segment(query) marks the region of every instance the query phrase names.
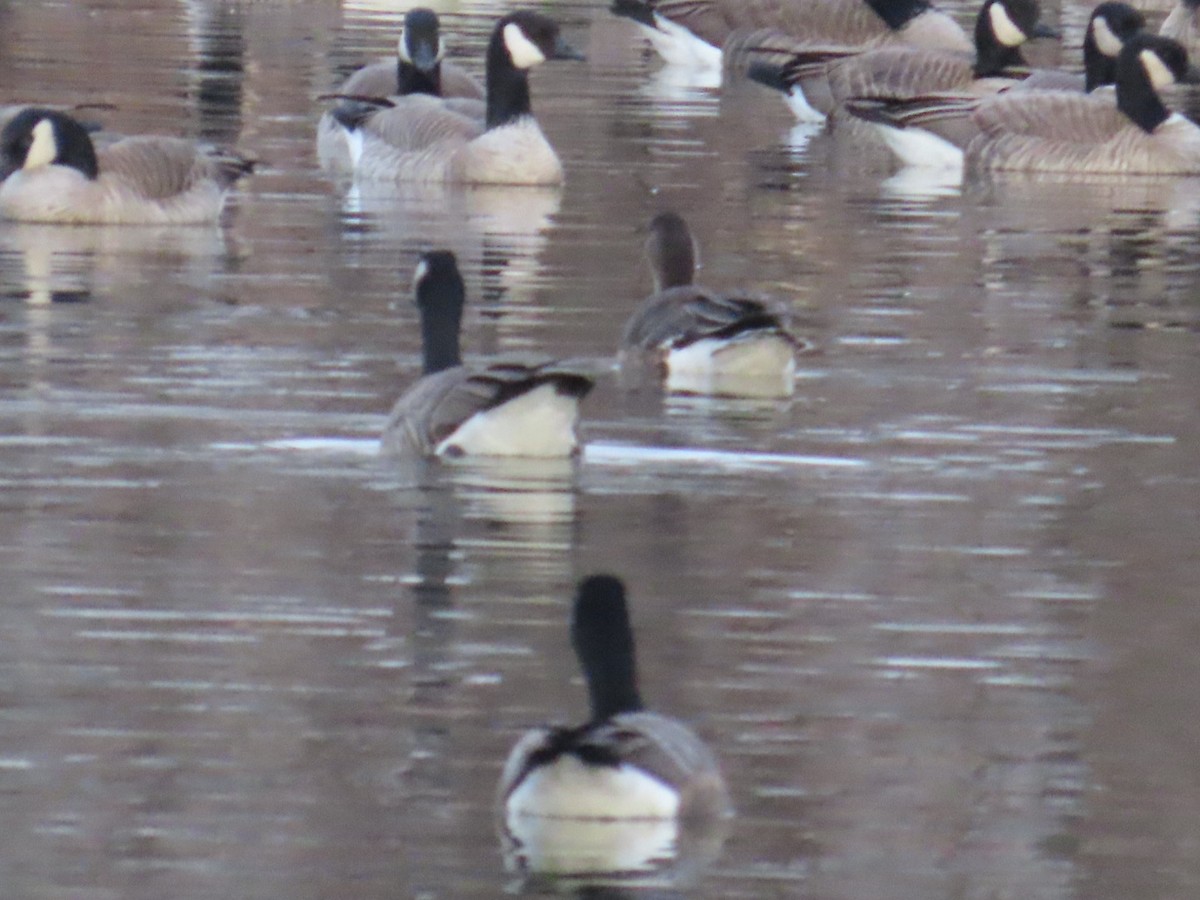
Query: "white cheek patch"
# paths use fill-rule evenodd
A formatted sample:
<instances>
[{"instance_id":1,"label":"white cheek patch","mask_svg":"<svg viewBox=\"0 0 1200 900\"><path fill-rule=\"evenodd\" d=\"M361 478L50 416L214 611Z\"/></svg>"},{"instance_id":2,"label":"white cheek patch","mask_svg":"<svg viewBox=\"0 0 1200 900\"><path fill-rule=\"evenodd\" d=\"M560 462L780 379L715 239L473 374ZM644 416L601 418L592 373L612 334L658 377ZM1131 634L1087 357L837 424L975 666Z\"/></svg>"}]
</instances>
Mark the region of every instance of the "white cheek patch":
<instances>
[{"instance_id":1,"label":"white cheek patch","mask_svg":"<svg viewBox=\"0 0 1200 900\"><path fill-rule=\"evenodd\" d=\"M530 40L516 23L510 22L504 26L503 37L506 48L514 65L519 69L528 69L545 61L546 57L539 47Z\"/></svg>"},{"instance_id":2,"label":"white cheek patch","mask_svg":"<svg viewBox=\"0 0 1200 900\"><path fill-rule=\"evenodd\" d=\"M1151 50L1147 49L1139 52L1139 60L1153 87L1158 90L1175 83L1176 79L1172 72L1159 56Z\"/></svg>"},{"instance_id":3,"label":"white cheek patch","mask_svg":"<svg viewBox=\"0 0 1200 900\"><path fill-rule=\"evenodd\" d=\"M436 58L437 62L441 62L445 53L445 41L443 37L439 36L438 41L438 48Z\"/></svg>"},{"instance_id":4,"label":"white cheek patch","mask_svg":"<svg viewBox=\"0 0 1200 900\"><path fill-rule=\"evenodd\" d=\"M989 9L989 19L992 31L997 40L1005 47L1016 47L1026 42L1027 34L1013 22L1002 2L994 2Z\"/></svg>"},{"instance_id":5,"label":"white cheek patch","mask_svg":"<svg viewBox=\"0 0 1200 900\"><path fill-rule=\"evenodd\" d=\"M53 123L47 119L42 119L32 128L32 141L24 161L23 168L32 169L53 164L58 157L58 146L54 131Z\"/></svg>"},{"instance_id":6,"label":"white cheek patch","mask_svg":"<svg viewBox=\"0 0 1200 900\"><path fill-rule=\"evenodd\" d=\"M412 284L413 289L415 290L428 273L428 263L422 258L418 263L413 273Z\"/></svg>"},{"instance_id":7,"label":"white cheek patch","mask_svg":"<svg viewBox=\"0 0 1200 900\"><path fill-rule=\"evenodd\" d=\"M1122 41L1113 33L1104 15L1098 15L1092 21L1092 36L1097 47L1106 57L1113 58L1117 57L1123 45Z\"/></svg>"},{"instance_id":8,"label":"white cheek patch","mask_svg":"<svg viewBox=\"0 0 1200 900\"><path fill-rule=\"evenodd\" d=\"M412 64L412 60L407 48L406 39L406 31L402 27L398 41L398 55L400 60L408 64Z\"/></svg>"}]
</instances>

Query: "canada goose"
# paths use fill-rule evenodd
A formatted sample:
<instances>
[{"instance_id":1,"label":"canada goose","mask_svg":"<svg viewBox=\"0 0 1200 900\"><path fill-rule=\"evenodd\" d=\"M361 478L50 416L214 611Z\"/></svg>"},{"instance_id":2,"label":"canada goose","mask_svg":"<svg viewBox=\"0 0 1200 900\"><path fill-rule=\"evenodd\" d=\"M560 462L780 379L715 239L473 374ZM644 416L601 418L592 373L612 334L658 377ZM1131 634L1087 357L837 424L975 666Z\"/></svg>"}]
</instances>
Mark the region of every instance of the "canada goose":
<instances>
[{"instance_id":1,"label":"canada goose","mask_svg":"<svg viewBox=\"0 0 1200 900\"><path fill-rule=\"evenodd\" d=\"M802 345L785 327L784 314L761 299L720 295L693 283L696 254L694 239L684 219L674 212L663 212L651 219L645 251L654 279L654 293L640 304L626 323L619 347L622 364L649 361L665 375L666 390L673 393L774 397L789 396L794 390L795 350Z\"/></svg>"},{"instance_id":2,"label":"canada goose","mask_svg":"<svg viewBox=\"0 0 1200 900\"><path fill-rule=\"evenodd\" d=\"M200 224L218 220L230 186L253 169L254 162L234 152L203 147L183 139L158 136L128 137L96 150L85 126L63 112L40 107L28 107L15 114L0 133L0 214L7 218L20 221L83 224Z\"/></svg>"},{"instance_id":3,"label":"canada goose","mask_svg":"<svg viewBox=\"0 0 1200 900\"><path fill-rule=\"evenodd\" d=\"M789 51L786 43L766 36L742 51L751 60L746 66L749 77L785 92L799 119L817 121L850 97L903 97L936 92L987 92L1003 89L1029 74L1019 47L1032 37L1057 36L1056 32L1040 24L1037 0L986 0L976 18L973 55L956 49L922 48L892 44L874 49L813 47L800 40Z\"/></svg>"},{"instance_id":4,"label":"canada goose","mask_svg":"<svg viewBox=\"0 0 1200 900\"><path fill-rule=\"evenodd\" d=\"M1063 172L1081 174L1186 174L1200 172L1200 126L1166 108L1158 92L1174 83L1200 83L1200 72L1188 65L1186 51L1174 40L1144 33L1130 37L1118 55L1115 105L1109 97L1062 91L1011 92L984 99L946 97L894 102L877 100L851 101L849 111L880 124L885 139L902 162L912 165L964 166L974 170Z\"/></svg>"},{"instance_id":5,"label":"canada goose","mask_svg":"<svg viewBox=\"0 0 1200 900\"><path fill-rule=\"evenodd\" d=\"M562 39L556 22L533 11L517 11L502 17L495 26L486 53L486 120L482 123L451 108L446 101L424 94L413 94L383 102L380 110L361 103L357 112L334 111L349 131L355 175L376 180L519 184L560 184L563 177L562 165L532 115L527 71L548 59L584 59Z\"/></svg>"},{"instance_id":6,"label":"canada goose","mask_svg":"<svg viewBox=\"0 0 1200 900\"><path fill-rule=\"evenodd\" d=\"M1082 45L1083 74L1058 70L1038 69L1014 87L1020 90L1079 90L1090 92L1098 87L1114 84L1117 58L1125 41L1145 28L1145 18L1142 12L1123 2L1109 0L1096 6L1090 14Z\"/></svg>"},{"instance_id":7,"label":"canada goose","mask_svg":"<svg viewBox=\"0 0 1200 900\"><path fill-rule=\"evenodd\" d=\"M1190 55L1195 56L1200 50L1200 0L1178 0L1162 23L1159 34L1176 40L1183 45Z\"/></svg>"},{"instance_id":8,"label":"canada goose","mask_svg":"<svg viewBox=\"0 0 1200 900\"><path fill-rule=\"evenodd\" d=\"M456 110L483 120L485 113L483 86L461 67L443 60L445 49L437 14L431 9L420 7L407 11L397 44L397 57L364 66L351 75L338 90L339 95L374 97L402 96L417 93L459 99ZM326 111L318 123L317 151L322 167L350 171L351 163L345 130L331 111Z\"/></svg>"},{"instance_id":9,"label":"canada goose","mask_svg":"<svg viewBox=\"0 0 1200 900\"><path fill-rule=\"evenodd\" d=\"M723 49L734 31L768 29L814 44L857 47L876 46L893 42L925 47L940 47L970 51L970 42L960 26L950 16L933 7L927 0L613 0L611 11L617 15L627 17L640 24L658 53L671 65L721 67Z\"/></svg>"},{"instance_id":10,"label":"canada goose","mask_svg":"<svg viewBox=\"0 0 1200 900\"><path fill-rule=\"evenodd\" d=\"M423 354L423 376L400 397L391 413L382 437L384 453L439 457L492 456L568 457L577 451L576 425L579 401L593 388L593 378L581 369L559 361L529 356L504 356L482 363L462 364L459 337L465 289L454 254L446 249L424 253L415 270L413 283L420 316Z\"/></svg>"},{"instance_id":11,"label":"canada goose","mask_svg":"<svg viewBox=\"0 0 1200 900\"><path fill-rule=\"evenodd\" d=\"M523 820L675 821L685 823L726 818L732 812L727 790L714 755L691 729L678 720L646 710L637 685L634 641L622 581L610 575L593 575L580 581L574 600L571 627L572 642L588 688L590 719L580 726L536 728L522 736L509 754L501 777L497 797L507 828L520 830Z\"/></svg>"}]
</instances>

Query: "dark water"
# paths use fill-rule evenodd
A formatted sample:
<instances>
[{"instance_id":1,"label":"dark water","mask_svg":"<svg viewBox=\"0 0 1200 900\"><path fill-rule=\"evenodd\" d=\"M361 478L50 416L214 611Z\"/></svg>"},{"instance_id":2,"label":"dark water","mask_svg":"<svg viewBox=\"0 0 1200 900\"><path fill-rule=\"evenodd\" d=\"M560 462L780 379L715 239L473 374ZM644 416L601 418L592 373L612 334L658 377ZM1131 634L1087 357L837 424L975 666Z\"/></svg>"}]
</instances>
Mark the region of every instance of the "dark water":
<instances>
[{"instance_id":1,"label":"dark water","mask_svg":"<svg viewBox=\"0 0 1200 900\"><path fill-rule=\"evenodd\" d=\"M1185 898L1200 895L1200 551L1199 182L1009 180L958 187L908 183L799 128L775 99L750 87L720 93L675 83L601 4L561 6L556 13L590 62L551 64L534 76L534 104L569 173L563 191L355 191L315 170L312 137L322 94L360 61L392 50L398 10L319 1L0 4L0 75L5 101L112 102L105 125L233 142L263 159L224 230L0 228L0 835L0 894L14 898L485 897L511 889L492 824L492 790L507 748L525 726L580 715L584 699L565 637L566 600L579 575L612 570L630 583L647 699L693 723L722 757L738 811L721 856L687 896L855 898ZM669 399L605 382L587 402L584 457L574 466L488 465L401 473L375 457L375 440L390 403L416 372L418 343L407 285L417 252L434 245L458 251L471 297L465 340L471 353L526 348L605 358L634 302L648 290L636 227L667 205L687 214L704 246L704 281L786 297L818 350L804 359L791 403ZM477 5L445 10L455 56L476 66L495 9ZM1063 12L1073 44L1086 11Z\"/></svg>"}]
</instances>

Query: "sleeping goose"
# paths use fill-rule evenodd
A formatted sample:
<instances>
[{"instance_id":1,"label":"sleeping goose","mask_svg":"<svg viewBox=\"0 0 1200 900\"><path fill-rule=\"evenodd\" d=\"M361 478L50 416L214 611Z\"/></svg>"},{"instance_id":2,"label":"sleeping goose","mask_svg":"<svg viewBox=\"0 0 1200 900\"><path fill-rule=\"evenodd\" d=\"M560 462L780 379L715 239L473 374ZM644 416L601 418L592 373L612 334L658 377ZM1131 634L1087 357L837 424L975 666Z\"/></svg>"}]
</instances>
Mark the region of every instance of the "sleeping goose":
<instances>
[{"instance_id":1,"label":"sleeping goose","mask_svg":"<svg viewBox=\"0 0 1200 900\"><path fill-rule=\"evenodd\" d=\"M485 114L483 86L464 69L443 59L445 49L437 14L428 8L414 8L406 13L397 46L397 57L364 66L349 77L337 92L342 96L388 97L420 93L456 99L455 109L482 121ZM346 132L331 110L322 115L318 125L317 150L320 163L325 168L349 171L351 167Z\"/></svg>"},{"instance_id":2,"label":"sleeping goose","mask_svg":"<svg viewBox=\"0 0 1200 900\"><path fill-rule=\"evenodd\" d=\"M560 161L536 122L531 109L528 79L528 70L548 59L583 59L562 37L555 21L533 11L517 11L502 17L495 26L486 53L486 121L481 122L452 108L446 101L423 93L382 101L382 110L361 103L356 111L334 110L350 134L350 150L356 175L370 180L551 185L562 183L563 173Z\"/></svg>"},{"instance_id":3,"label":"sleeping goose","mask_svg":"<svg viewBox=\"0 0 1200 900\"><path fill-rule=\"evenodd\" d=\"M637 684L634 641L622 581L610 575L594 575L581 580L574 600L571 627L572 642L587 686L591 717L579 727L540 727L523 735L510 753L502 773L497 797L507 829L518 837L544 823L588 820L632 823L657 821L686 823L727 818L732 812L726 787L714 755L691 729L680 721L645 709Z\"/></svg>"},{"instance_id":4,"label":"sleeping goose","mask_svg":"<svg viewBox=\"0 0 1200 900\"><path fill-rule=\"evenodd\" d=\"M569 457L577 451L576 427L579 401L593 388L593 378L581 369L564 362L527 355L502 356L483 362L465 364L461 361L459 335L466 290L454 254L446 249L423 254L413 275L416 300L420 315L423 353L423 376L398 399L386 424L382 440L385 454L450 458L476 456Z\"/></svg>"},{"instance_id":5,"label":"sleeping goose","mask_svg":"<svg viewBox=\"0 0 1200 900\"><path fill-rule=\"evenodd\" d=\"M1029 74L1020 49L1029 38L1058 35L1040 23L1037 0L986 0L976 18L973 54L955 49L921 48L894 44L876 48L810 46L807 41L796 41L789 47L787 41L767 34L740 51L749 61L743 64L750 78L787 93L789 105L802 121L819 121L850 97L903 96L944 91L984 93L1004 89Z\"/></svg>"},{"instance_id":6,"label":"sleeping goose","mask_svg":"<svg viewBox=\"0 0 1200 900\"><path fill-rule=\"evenodd\" d=\"M692 394L773 397L789 396L794 390L795 350L803 344L786 329L783 313L760 299L720 295L694 283L695 242L685 221L675 212L663 212L650 221L645 251L654 279L654 293L639 305L627 322L619 345L622 365L649 362L664 375L667 392Z\"/></svg>"},{"instance_id":7,"label":"sleeping goose","mask_svg":"<svg viewBox=\"0 0 1200 900\"><path fill-rule=\"evenodd\" d=\"M1200 173L1200 126L1167 108L1158 93L1173 83L1200 83L1200 72L1188 65L1186 52L1175 40L1142 33L1127 40L1118 57L1114 101L1102 92L1087 94L1063 91L1012 92L983 99L966 97L930 97L901 101L874 100L852 101L847 109L877 124L889 146L906 165L963 167L983 171L1033 171L1087 174L1160 175Z\"/></svg>"},{"instance_id":8,"label":"sleeping goose","mask_svg":"<svg viewBox=\"0 0 1200 900\"><path fill-rule=\"evenodd\" d=\"M769 29L813 44L864 47L894 42L923 47L939 47L969 51L969 39L954 19L925 0L613 0L612 12L638 23L661 56L671 65L721 68L723 49L733 33Z\"/></svg>"},{"instance_id":9,"label":"sleeping goose","mask_svg":"<svg viewBox=\"0 0 1200 900\"><path fill-rule=\"evenodd\" d=\"M26 107L13 116L0 133L0 215L18 221L78 224L136 224L179 225L217 222L231 185L253 169L254 162L234 152L203 147L184 139L159 136L142 136L120 139L97 150L86 127L64 112L38 107Z\"/></svg>"}]
</instances>

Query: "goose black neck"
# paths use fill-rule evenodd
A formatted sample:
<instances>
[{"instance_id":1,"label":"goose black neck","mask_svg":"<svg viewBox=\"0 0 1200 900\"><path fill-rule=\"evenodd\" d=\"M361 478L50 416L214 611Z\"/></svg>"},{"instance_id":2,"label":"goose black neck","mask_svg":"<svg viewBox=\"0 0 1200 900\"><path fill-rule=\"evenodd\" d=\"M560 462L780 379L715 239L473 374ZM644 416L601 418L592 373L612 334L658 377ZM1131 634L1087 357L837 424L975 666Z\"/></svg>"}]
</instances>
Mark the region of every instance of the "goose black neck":
<instances>
[{"instance_id":1,"label":"goose black neck","mask_svg":"<svg viewBox=\"0 0 1200 900\"><path fill-rule=\"evenodd\" d=\"M582 580L576 595L572 625L573 644L588 688L592 723L603 722L621 713L634 712L644 709L637 687L634 640L625 602L624 588L620 581L612 576L598 575Z\"/></svg>"},{"instance_id":2,"label":"goose black neck","mask_svg":"<svg viewBox=\"0 0 1200 900\"><path fill-rule=\"evenodd\" d=\"M424 71L411 63L401 59L397 65L397 94L401 96L413 94L429 94L435 96L441 96L440 62L428 71Z\"/></svg>"},{"instance_id":3,"label":"goose black neck","mask_svg":"<svg viewBox=\"0 0 1200 900\"><path fill-rule=\"evenodd\" d=\"M497 27L493 33L488 47L486 61L486 128L490 129L513 123L522 117L532 114L527 71L516 68L505 46L503 27Z\"/></svg>"},{"instance_id":4,"label":"goose black neck","mask_svg":"<svg viewBox=\"0 0 1200 900\"><path fill-rule=\"evenodd\" d=\"M1107 55L1100 50L1090 27L1085 36L1083 44L1083 57L1085 76L1085 91L1090 92L1096 87L1114 83L1116 71L1116 59Z\"/></svg>"},{"instance_id":5,"label":"goose black neck","mask_svg":"<svg viewBox=\"0 0 1200 900\"><path fill-rule=\"evenodd\" d=\"M454 277L445 276L435 280L427 280L419 285L417 291L417 302L420 314L423 358L423 374L429 375L461 365L460 338L462 312L465 298L465 289L461 278L455 270Z\"/></svg>"},{"instance_id":6,"label":"goose black neck","mask_svg":"<svg viewBox=\"0 0 1200 900\"><path fill-rule=\"evenodd\" d=\"M1147 133L1152 132L1170 116L1170 111L1163 102L1142 67L1137 54L1123 51L1118 59L1116 82L1117 106L1126 116Z\"/></svg>"},{"instance_id":7,"label":"goose black neck","mask_svg":"<svg viewBox=\"0 0 1200 900\"><path fill-rule=\"evenodd\" d=\"M898 30L929 9L931 5L925 0L866 0L869 6L887 25L891 30Z\"/></svg>"},{"instance_id":8,"label":"goose black neck","mask_svg":"<svg viewBox=\"0 0 1200 900\"><path fill-rule=\"evenodd\" d=\"M685 221L676 213L668 212L657 215L650 224L650 236L647 241L646 252L654 277L656 291L693 284L695 269L695 249L693 239Z\"/></svg>"},{"instance_id":9,"label":"goose black neck","mask_svg":"<svg viewBox=\"0 0 1200 900\"><path fill-rule=\"evenodd\" d=\"M985 6L977 16L974 35L976 58L974 69L975 76L981 78L1003 75L1009 70L1028 66L1018 46L1006 46L996 37L991 23L990 6Z\"/></svg>"}]
</instances>

